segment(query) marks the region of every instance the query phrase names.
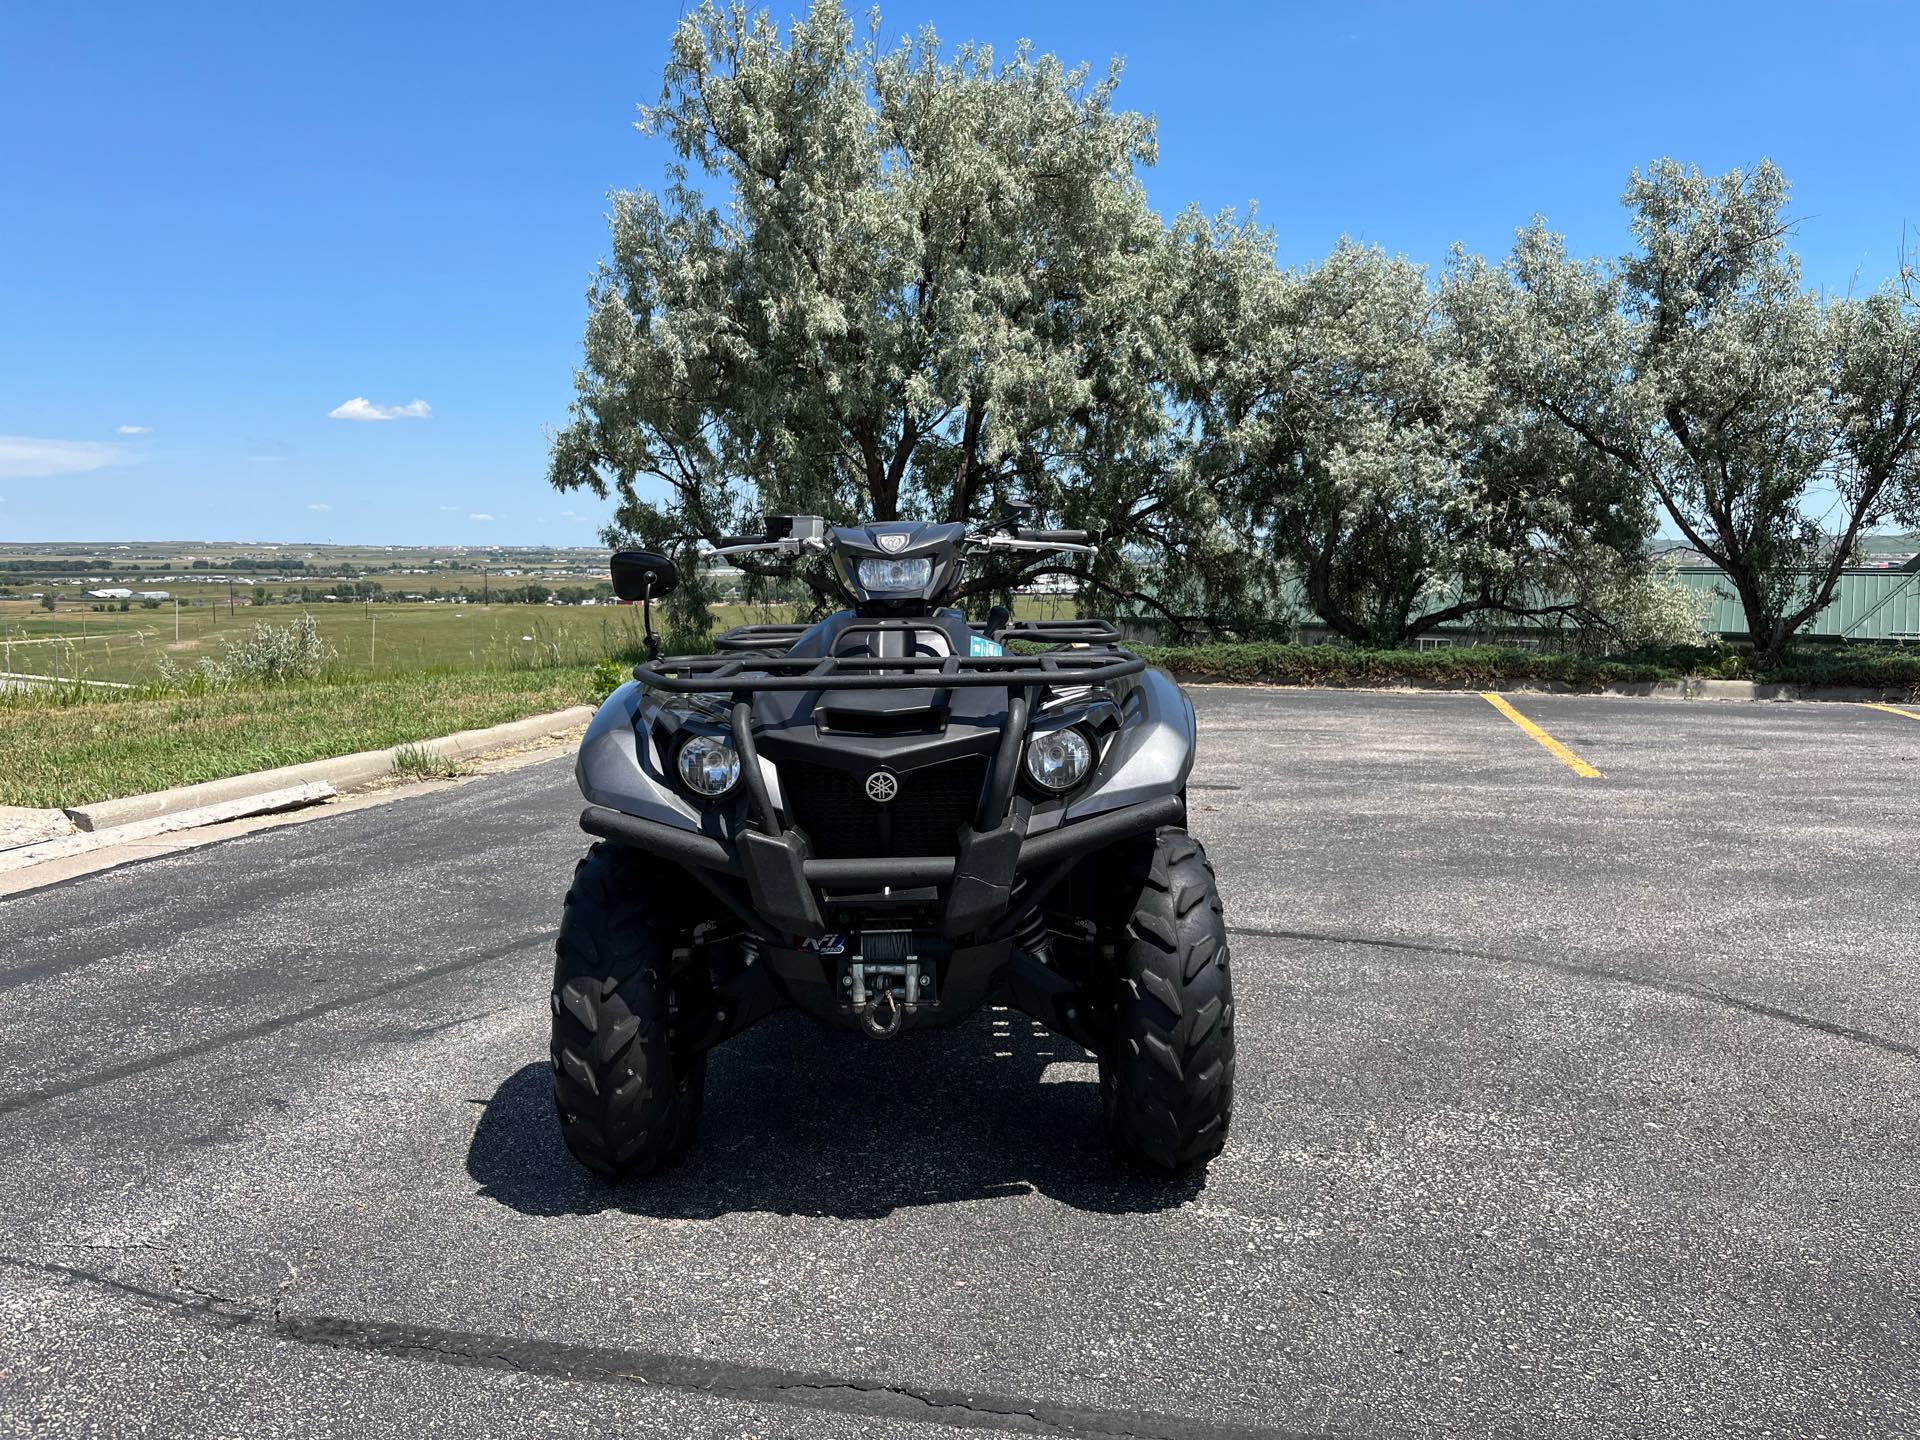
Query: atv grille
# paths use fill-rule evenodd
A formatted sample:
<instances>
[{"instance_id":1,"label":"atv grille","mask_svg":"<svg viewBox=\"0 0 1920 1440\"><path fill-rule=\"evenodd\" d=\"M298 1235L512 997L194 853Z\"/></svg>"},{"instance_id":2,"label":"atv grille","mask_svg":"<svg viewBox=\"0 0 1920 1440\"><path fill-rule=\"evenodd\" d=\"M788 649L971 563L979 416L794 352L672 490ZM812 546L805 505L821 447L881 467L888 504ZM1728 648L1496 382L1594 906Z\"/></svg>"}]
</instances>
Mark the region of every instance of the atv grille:
<instances>
[{"instance_id":1,"label":"atv grille","mask_svg":"<svg viewBox=\"0 0 1920 1440\"><path fill-rule=\"evenodd\" d=\"M865 789L866 774L794 759L779 765L783 797L792 822L807 834L817 858L848 859L885 855L912 856L957 856L961 826L971 821L979 801L987 767L986 757L969 756L901 773L897 798L885 804L870 800Z\"/></svg>"}]
</instances>

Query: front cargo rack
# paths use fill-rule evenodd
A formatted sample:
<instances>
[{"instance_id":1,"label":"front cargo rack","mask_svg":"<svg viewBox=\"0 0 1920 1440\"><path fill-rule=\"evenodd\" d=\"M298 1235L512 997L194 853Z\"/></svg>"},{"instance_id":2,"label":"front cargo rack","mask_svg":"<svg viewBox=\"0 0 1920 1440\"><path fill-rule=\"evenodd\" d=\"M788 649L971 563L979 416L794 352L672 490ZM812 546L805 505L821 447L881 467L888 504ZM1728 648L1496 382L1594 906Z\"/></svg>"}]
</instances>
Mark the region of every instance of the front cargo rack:
<instances>
[{"instance_id":1,"label":"front cargo rack","mask_svg":"<svg viewBox=\"0 0 1920 1440\"><path fill-rule=\"evenodd\" d=\"M632 673L642 686L665 693L745 695L771 691L803 691L1100 685L1142 672L1147 662L1120 648L1050 651L1035 655L769 657L764 655L723 654L667 657L637 665Z\"/></svg>"},{"instance_id":2,"label":"front cargo rack","mask_svg":"<svg viewBox=\"0 0 1920 1440\"><path fill-rule=\"evenodd\" d=\"M1004 641L1016 641L1051 644L1118 646L1122 638L1118 629L1111 620L1099 618L1049 620L1012 620L995 633L995 638Z\"/></svg>"}]
</instances>

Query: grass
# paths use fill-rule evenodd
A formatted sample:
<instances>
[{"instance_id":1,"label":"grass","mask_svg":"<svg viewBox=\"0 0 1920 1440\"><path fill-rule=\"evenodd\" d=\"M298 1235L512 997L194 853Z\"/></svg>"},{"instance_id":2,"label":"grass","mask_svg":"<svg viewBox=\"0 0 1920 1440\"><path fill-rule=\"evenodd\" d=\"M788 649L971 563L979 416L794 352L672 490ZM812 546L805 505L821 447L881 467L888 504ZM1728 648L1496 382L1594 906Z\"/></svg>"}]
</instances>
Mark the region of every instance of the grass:
<instances>
[{"instance_id":1,"label":"grass","mask_svg":"<svg viewBox=\"0 0 1920 1440\"><path fill-rule=\"evenodd\" d=\"M0 668L79 679L118 680L139 687L129 692L81 687L0 693L0 805L69 806L363 750L391 747L600 699L622 681L642 647L640 617L631 607L431 606L312 606L322 636L336 651L325 680L278 685L165 691L156 685L158 655L168 655L185 671L201 656L217 656L262 620L282 626L303 612L297 607L182 609L181 642L172 642L172 608L161 611L28 613L25 607L0 608ZM792 617L746 606L718 606L715 627ZM395 762L399 773L426 773L423 755ZM1062 611L1060 602L1038 601L1022 610L1045 615Z\"/></svg>"},{"instance_id":2,"label":"grass","mask_svg":"<svg viewBox=\"0 0 1920 1440\"><path fill-rule=\"evenodd\" d=\"M134 684L155 682L163 655L187 671L203 656L217 657L261 622L282 626L309 612L334 655L332 668L345 674L376 675L462 669L487 671L532 666L581 666L607 656L639 657L644 645L639 609L629 606L464 605L411 603L238 606L202 603L181 606L177 640L173 607L97 612L69 604L50 614L25 601L0 601L0 670ZM713 607L715 632L741 624L795 619L792 607L724 604ZM1071 615L1071 602L1023 596L1017 611L1023 618Z\"/></svg>"},{"instance_id":3,"label":"grass","mask_svg":"<svg viewBox=\"0 0 1920 1440\"><path fill-rule=\"evenodd\" d=\"M397 777L409 779L445 779L456 778L468 773L467 768L457 757L438 753L423 746L410 744L400 747L394 754L392 772Z\"/></svg>"},{"instance_id":4,"label":"grass","mask_svg":"<svg viewBox=\"0 0 1920 1440\"><path fill-rule=\"evenodd\" d=\"M586 703L593 698L592 670L584 665L499 672L449 672L305 682L276 687L219 689L187 694L118 696L77 691L0 696L0 805L64 807L361 751L390 747Z\"/></svg>"},{"instance_id":5,"label":"grass","mask_svg":"<svg viewBox=\"0 0 1920 1440\"><path fill-rule=\"evenodd\" d=\"M161 656L190 671L201 656L217 656L263 621L282 626L309 612L334 655L333 668L344 674L367 676L461 669L492 671L530 666L575 667L611 654L638 655L643 644L640 616L632 607L415 604L238 607L230 612L225 605L182 606L177 640L172 609L97 612L65 607L54 613L30 609L17 602L0 602L0 670L145 685L158 679Z\"/></svg>"}]
</instances>

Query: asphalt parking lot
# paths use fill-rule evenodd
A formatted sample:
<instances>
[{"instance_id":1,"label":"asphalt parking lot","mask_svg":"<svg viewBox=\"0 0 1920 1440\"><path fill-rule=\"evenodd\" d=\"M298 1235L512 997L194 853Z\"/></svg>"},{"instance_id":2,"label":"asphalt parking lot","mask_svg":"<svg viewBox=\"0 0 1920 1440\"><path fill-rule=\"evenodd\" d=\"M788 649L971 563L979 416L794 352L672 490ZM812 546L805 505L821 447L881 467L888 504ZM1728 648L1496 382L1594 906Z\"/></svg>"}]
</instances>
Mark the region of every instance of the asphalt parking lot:
<instances>
[{"instance_id":1,"label":"asphalt parking lot","mask_svg":"<svg viewBox=\"0 0 1920 1440\"><path fill-rule=\"evenodd\" d=\"M1598 775L1583 775L1480 696L1203 689L1192 823L1218 865L1234 940L1241 1068L1233 1139L1202 1181L1154 1182L1116 1169L1099 1138L1093 1065L1015 1015L881 1045L780 1016L714 1055L703 1141L683 1167L646 1186L614 1191L572 1168L550 1120L544 1055L552 928L581 838L567 765L557 761L0 899L0 1432L69 1435L933 1435L983 1429L1066 1435L1910 1435L1920 1428L1920 917L1914 898L1920 718L1861 707L1513 697L1514 708Z\"/></svg>"}]
</instances>

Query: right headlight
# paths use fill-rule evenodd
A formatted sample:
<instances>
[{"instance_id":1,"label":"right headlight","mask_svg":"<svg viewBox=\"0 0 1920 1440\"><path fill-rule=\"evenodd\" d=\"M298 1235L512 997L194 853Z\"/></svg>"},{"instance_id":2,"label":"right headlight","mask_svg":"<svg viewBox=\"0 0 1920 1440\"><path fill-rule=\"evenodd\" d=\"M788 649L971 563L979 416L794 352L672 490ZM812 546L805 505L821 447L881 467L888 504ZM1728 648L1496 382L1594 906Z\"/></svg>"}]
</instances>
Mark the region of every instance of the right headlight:
<instances>
[{"instance_id":1,"label":"right headlight","mask_svg":"<svg viewBox=\"0 0 1920 1440\"><path fill-rule=\"evenodd\" d=\"M740 761L738 753L730 742L718 737L695 734L678 748L677 769L682 782L696 794L708 798L718 798L732 789L739 779Z\"/></svg>"},{"instance_id":2,"label":"right headlight","mask_svg":"<svg viewBox=\"0 0 1920 1440\"><path fill-rule=\"evenodd\" d=\"M1085 735L1076 728L1067 727L1035 735L1027 744L1025 766L1028 776L1039 786L1052 792L1063 792L1074 787L1086 776L1092 765L1092 747Z\"/></svg>"}]
</instances>

